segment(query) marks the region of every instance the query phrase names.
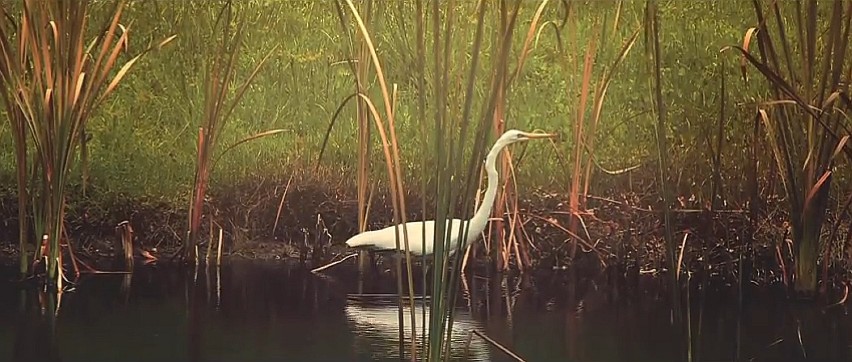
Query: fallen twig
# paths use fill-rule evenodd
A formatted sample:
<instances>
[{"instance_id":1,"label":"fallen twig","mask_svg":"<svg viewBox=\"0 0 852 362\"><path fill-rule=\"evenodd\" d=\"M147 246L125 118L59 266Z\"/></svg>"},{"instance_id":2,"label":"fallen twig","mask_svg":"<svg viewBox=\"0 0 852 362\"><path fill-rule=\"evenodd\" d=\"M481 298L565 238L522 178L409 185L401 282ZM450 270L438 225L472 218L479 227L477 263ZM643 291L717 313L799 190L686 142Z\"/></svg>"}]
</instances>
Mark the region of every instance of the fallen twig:
<instances>
[{"instance_id":1,"label":"fallen twig","mask_svg":"<svg viewBox=\"0 0 852 362\"><path fill-rule=\"evenodd\" d=\"M679 280L681 274L681 270L683 259L686 244L689 233L684 233L683 241L682 242L677 264L676 273L676 279Z\"/></svg>"},{"instance_id":2,"label":"fallen twig","mask_svg":"<svg viewBox=\"0 0 852 362\"><path fill-rule=\"evenodd\" d=\"M272 234L274 235L276 229L278 224L285 199L290 187L294 175L291 174L291 175L286 185L280 200L278 207L274 224L272 230Z\"/></svg>"},{"instance_id":3,"label":"fallen twig","mask_svg":"<svg viewBox=\"0 0 852 362\"><path fill-rule=\"evenodd\" d=\"M348 259L358 256L358 253L353 253L339 260L317 268L311 270L312 273L316 273L343 262Z\"/></svg>"},{"instance_id":4,"label":"fallen twig","mask_svg":"<svg viewBox=\"0 0 852 362\"><path fill-rule=\"evenodd\" d=\"M547 218L536 215L532 215L530 216L541 220L548 223L562 231L566 233L570 236L575 238L582 244L593 251L597 254L601 263L606 266L604 259L603 253L596 248L593 244L572 232L566 228L559 224L557 220L551 218ZM609 253L611 257L614 254Z\"/></svg>"},{"instance_id":5,"label":"fallen twig","mask_svg":"<svg viewBox=\"0 0 852 362\"><path fill-rule=\"evenodd\" d=\"M223 231L221 227L220 226L219 231L217 253L216 266L221 265L222 250L223 236Z\"/></svg>"},{"instance_id":6,"label":"fallen twig","mask_svg":"<svg viewBox=\"0 0 852 362\"><path fill-rule=\"evenodd\" d=\"M401 297L399 294L377 293L364 293L360 294L348 294L346 297L347 300L360 301L373 300L371 301L388 300L396 300ZM431 296L427 295L426 296L420 295L414 295L413 300L426 301L430 300ZM412 299L407 295L403 295L402 298L407 299Z\"/></svg>"},{"instance_id":7,"label":"fallen twig","mask_svg":"<svg viewBox=\"0 0 852 362\"><path fill-rule=\"evenodd\" d=\"M824 308L824 310L826 310L830 308L844 304L847 301L849 293L849 285L845 283L844 284L844 293L842 298L838 302L831 304Z\"/></svg>"},{"instance_id":8,"label":"fallen twig","mask_svg":"<svg viewBox=\"0 0 852 362\"><path fill-rule=\"evenodd\" d=\"M491 344L512 358L517 361L524 362L524 359L519 356L508 349L499 343L490 338L484 334L474 329L470 331L475 334L487 342Z\"/></svg>"}]
</instances>

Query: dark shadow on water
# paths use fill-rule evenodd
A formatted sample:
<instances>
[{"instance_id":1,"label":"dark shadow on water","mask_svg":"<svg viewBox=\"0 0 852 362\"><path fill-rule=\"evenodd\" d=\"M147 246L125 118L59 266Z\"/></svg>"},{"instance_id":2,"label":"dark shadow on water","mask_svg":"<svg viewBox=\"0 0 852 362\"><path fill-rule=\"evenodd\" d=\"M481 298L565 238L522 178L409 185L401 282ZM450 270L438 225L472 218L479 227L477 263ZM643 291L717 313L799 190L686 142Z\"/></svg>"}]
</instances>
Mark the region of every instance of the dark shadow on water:
<instances>
[{"instance_id":1,"label":"dark shadow on water","mask_svg":"<svg viewBox=\"0 0 852 362\"><path fill-rule=\"evenodd\" d=\"M342 263L320 278L301 268L279 263L251 261L199 268L158 266L137 267L132 276L114 275L87 276L78 281L75 291L63 294L58 317L51 317L57 301L47 294L9 282L15 270L0 269L0 360L27 361L351 361L398 360L397 308L394 303L368 303L346 299L349 293L396 293L394 276L381 270L360 280L354 268ZM672 314L672 304L664 283L649 276L625 279L615 272L581 276L564 271L518 275L466 275L461 289L453 338L454 356L460 359L470 330L477 329L529 361L685 361L690 344ZM740 305L737 287L704 288L694 284L690 292L690 321L693 361L778 361L852 361L852 321L843 305L827 309L821 304L799 304L770 289L745 286ZM478 337L471 338L469 360L509 361L507 356ZM418 334L421 313L418 307Z\"/></svg>"},{"instance_id":2,"label":"dark shadow on water","mask_svg":"<svg viewBox=\"0 0 852 362\"><path fill-rule=\"evenodd\" d=\"M56 300L54 295L37 291L24 289L12 291L4 290L10 295L18 294L18 306L9 308L19 312L1 320L8 321L15 330L9 341L12 345L11 361L52 361L61 360L54 331L55 323Z\"/></svg>"}]
</instances>

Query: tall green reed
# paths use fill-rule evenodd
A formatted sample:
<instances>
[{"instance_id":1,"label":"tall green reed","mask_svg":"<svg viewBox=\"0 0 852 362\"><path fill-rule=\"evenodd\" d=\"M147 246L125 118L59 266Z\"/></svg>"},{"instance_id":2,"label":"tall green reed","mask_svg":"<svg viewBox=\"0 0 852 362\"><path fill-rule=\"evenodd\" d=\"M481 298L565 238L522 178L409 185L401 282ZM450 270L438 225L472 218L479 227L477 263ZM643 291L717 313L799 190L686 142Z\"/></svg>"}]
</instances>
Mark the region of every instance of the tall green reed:
<instances>
[{"instance_id":1,"label":"tall green reed","mask_svg":"<svg viewBox=\"0 0 852 362\"><path fill-rule=\"evenodd\" d=\"M437 85L431 95L437 107L435 111L435 144L425 145L423 154L434 154L438 165L434 192L437 198L433 265L435 271L431 287L428 346L424 358L432 361L449 360L456 297L463 272L461 258L465 249L468 230L448 230L445 221L453 218L456 210L454 206L461 204L461 211L471 208L478 185L482 157L487 147L487 130L491 128L498 137L506 125L507 103L512 83L521 72L542 13L549 1L545 0L539 3L514 69L510 68L513 36L521 6L520 2L499 1L495 14L497 26L492 27L496 54L492 56L485 91L487 98L479 102L482 107L476 123L472 122L476 91L476 83L481 67L479 63L486 27L487 1L477 3L476 18L476 30L471 48L464 54L471 54L464 92L460 96L465 98L459 115L448 112L457 108L452 104L453 96L449 82L454 72L451 64L465 62L452 62L455 31L453 24L454 2L450 1L442 12L437 3L432 3L432 27L434 64L433 83ZM462 161L470 131L475 132L470 159L465 167ZM498 264L505 251L503 240L497 240L493 256ZM455 251L443 247L452 234L457 233L459 242ZM501 164L505 181L509 162L507 156ZM503 211L499 208L494 212L501 220ZM454 253L456 260L450 265L450 253ZM447 17L441 23L439 15L443 13ZM502 223L494 227L501 230Z\"/></svg>"},{"instance_id":2,"label":"tall green reed","mask_svg":"<svg viewBox=\"0 0 852 362\"><path fill-rule=\"evenodd\" d=\"M357 99L360 105L358 109L359 113L366 110L374 121L380 138L387 171L392 203L394 223L398 229L396 240L396 249L402 251L405 262L408 290L408 303L410 307L410 317L412 338L410 346L411 358L416 358L416 325L412 271L412 263L406 226L405 194L401 170L401 159L395 125L395 85L393 96L388 87L384 72L371 35L364 20L358 9L351 0L345 0L345 8L341 2L336 2L338 13L344 32L349 33L344 8L348 11L357 24L356 31L363 42L360 55L366 59L357 59L358 62L370 62L376 74L384 107L384 117L379 112L369 95L360 91L365 90L359 82L358 92L347 98L344 104L351 99ZM398 257L396 261L399 303L400 353L403 354L404 320L402 314L403 293L402 272L402 257ZM367 70L355 70L356 75L364 75ZM365 114L359 114L359 122L367 119ZM359 129L363 129L367 122L359 124ZM363 171L367 165L361 165Z\"/></svg>"},{"instance_id":3,"label":"tall green reed","mask_svg":"<svg viewBox=\"0 0 852 362\"><path fill-rule=\"evenodd\" d=\"M747 31L742 46L727 47L740 51L743 80L748 82L746 65L750 64L761 73L770 88L768 98L758 104L756 114L765 128L767 137L784 186L790 210L795 266L794 290L803 297L813 296L818 286L817 264L820 252L821 235L829 200L831 184L836 157L842 152L848 158L852 153L847 143L849 136L849 124L846 114L850 107L849 80L852 75L852 61L848 61L850 31L852 27L852 1L836 0L825 6L814 0L791 3L773 1L765 2L753 0L757 26ZM752 38L756 39L759 54L755 55L749 49Z\"/></svg>"},{"instance_id":4,"label":"tall green reed","mask_svg":"<svg viewBox=\"0 0 852 362\"><path fill-rule=\"evenodd\" d=\"M494 133L498 135L506 130L505 122L506 118L505 102L509 77L508 72L509 63L500 59L506 59L507 54L511 49L513 39L512 35L515 29L514 24L518 14L520 2L515 2L510 10L505 1L499 3L499 7L497 11L497 28L500 34L496 35L494 45L497 50L496 64L497 68L492 82L495 103L490 122ZM503 261L507 251L505 245L506 240L503 220L504 208L504 202L496 202L492 214L499 216L493 221L494 241L492 245L491 255L496 271L503 271L506 266ZM505 151L499 161L499 166L498 174L503 181L504 188L498 189L496 200L501 200L505 198L505 187L508 183L507 177L509 153Z\"/></svg>"},{"instance_id":5,"label":"tall green reed","mask_svg":"<svg viewBox=\"0 0 852 362\"><path fill-rule=\"evenodd\" d=\"M359 231L367 230L369 199L368 191L369 187L370 160L371 152L370 142L369 111L366 103L363 99L357 98L358 146L358 160L357 177L358 219ZM355 73L356 93L367 94L367 87L370 70L369 51L366 42L361 41L357 58L358 64L354 65L353 74ZM372 1L367 1L364 5L364 11L367 16L366 20L369 24L373 5ZM362 270L365 265L362 261L361 266ZM397 271L401 269L398 264ZM366 255L364 251L361 256ZM401 318L401 308L399 312Z\"/></svg>"},{"instance_id":6,"label":"tall green reed","mask_svg":"<svg viewBox=\"0 0 852 362\"><path fill-rule=\"evenodd\" d=\"M677 246L673 236L671 225L671 193L669 189L667 172L669 168L668 161L668 148L666 114L666 106L663 95L662 74L662 66L658 6L656 0L650 0L646 2L645 25L645 48L651 75L649 79L650 101L658 122L654 126L657 143L658 163L658 186L662 197L667 263L669 267L671 280L674 284L678 277L673 271L677 269L675 255ZM673 284L673 291L677 289Z\"/></svg>"},{"instance_id":7,"label":"tall green reed","mask_svg":"<svg viewBox=\"0 0 852 362\"><path fill-rule=\"evenodd\" d=\"M122 52L127 52L129 41L129 28L120 24L124 2L115 2L109 21L99 28L94 39L86 40L89 17L88 2L42 1L27 0L22 5L22 14L16 17L4 12L4 21L0 29L0 73L2 82L4 106L9 117L15 139L16 167L19 194L20 270L24 274L29 271L29 259L45 259L48 282L61 289L62 279L60 241L63 236L66 188L82 132L91 116L116 88L134 64L151 49L158 49L173 40L174 36L146 49L128 60L116 71ZM32 257L26 245L29 227L25 211L28 205L32 207L32 216L35 246ZM31 157L35 161L29 169L28 161Z\"/></svg>"},{"instance_id":8,"label":"tall green reed","mask_svg":"<svg viewBox=\"0 0 852 362\"><path fill-rule=\"evenodd\" d=\"M455 205L462 204L461 210L469 209L473 201L473 195L478 185L482 156L487 147L487 130L492 129L498 136L505 125L505 103L510 81L509 64L513 34L521 2L500 1L494 15L497 19L497 26L492 28L496 53L493 57L486 88L487 98L483 101L480 115L474 131L476 136L471 151L472 156L463 174L464 142L468 142L475 94L475 88L486 22L487 2L482 1L477 4L476 30L472 47L468 52L472 54L463 97L462 115L455 115L448 112L453 106L448 80L452 71L451 60L454 31L452 20L455 3L449 2L444 12L448 18L444 20L444 29L440 28L439 5L433 2L432 10L434 69L433 76L437 85L433 96L438 107L435 111L435 142L433 151L427 148L424 152L436 154L438 165L434 192L437 196L433 266L435 271L431 287L428 344L425 359L432 361L449 359L456 299L462 274L460 257L467 246L465 242L468 230L451 230L446 228L446 221L454 217ZM460 242L455 250L443 247L455 232ZM494 257L496 264L500 259L502 242L495 242ZM449 264L451 252L457 257L455 263ZM452 133L453 129L459 129L457 136ZM448 140L446 147L440 140ZM499 206L497 212L502 213Z\"/></svg>"},{"instance_id":9,"label":"tall green reed","mask_svg":"<svg viewBox=\"0 0 852 362\"><path fill-rule=\"evenodd\" d=\"M433 68L432 75L435 88L430 98L434 104L434 142L431 149L427 144L422 145L424 154L433 154L436 167L434 187L430 191L436 196L435 224L432 266L434 271L430 291L429 330L423 360L436 361L449 354L454 303L453 292L454 283L448 274L448 263L451 251L444 247L455 231L460 241L456 255L460 255L468 231L447 229L447 221L453 218L453 208L459 195L456 191L460 177L467 180L467 190L471 189L474 172L469 168L465 178L461 172L462 146L457 143L467 139L473 102L473 92L482 43L483 29L485 23L486 3L481 1L477 4L476 27L471 54L471 66L466 82L464 103L460 117L451 117L448 113L451 102L451 95L448 82L455 69L451 64L456 2L450 0L443 11L437 2L431 2L431 11ZM475 158L483 151L485 142L484 131L487 120L484 113L479 123L479 131L472 150ZM457 269L460 263L456 262L453 274L458 275ZM458 137L453 136L453 129L458 129ZM462 200L470 200L470 197L462 196ZM442 12L447 17L441 21ZM446 337L446 354L444 351Z\"/></svg>"},{"instance_id":10,"label":"tall green reed","mask_svg":"<svg viewBox=\"0 0 852 362\"><path fill-rule=\"evenodd\" d=\"M18 199L18 212L19 234L18 251L19 249L19 272L22 277L26 275L29 269L29 262L30 258L28 248L30 242L28 235L29 228L28 217L28 176L27 171L28 167L27 163L28 155L27 140L28 136L27 121L23 114L13 99L14 95L9 93L15 90L4 87L3 97L5 109L10 122L10 126L14 145ZM4 64L3 73L4 86L6 85L6 75L12 72ZM5 39L5 33L3 37Z\"/></svg>"},{"instance_id":11,"label":"tall green reed","mask_svg":"<svg viewBox=\"0 0 852 362\"><path fill-rule=\"evenodd\" d=\"M667 113L662 81L662 52L660 38L659 8L656 0L648 0L645 5L645 17L644 21L645 33L645 53L649 69L649 101L656 117L655 132L658 160L658 174L657 181L662 200L663 220L666 262L669 271L668 276L671 293L673 321L679 328L683 328L682 323L686 316L686 322L687 334L691 333L688 299L686 314L683 314L680 286L678 280L679 263L676 257L677 243L673 236L671 210L671 194L668 171L670 167L668 157ZM687 335L686 341L688 358L692 358L692 343L691 336Z\"/></svg>"},{"instance_id":12,"label":"tall green reed","mask_svg":"<svg viewBox=\"0 0 852 362\"><path fill-rule=\"evenodd\" d=\"M370 139L371 132L370 127L371 106L369 99L363 97L369 94L369 82L370 70L374 63L371 57L371 51L372 42L368 41L366 31L356 39L359 43L356 52L351 33L347 31L346 17L343 5L340 1L336 1L335 5L342 28L346 33L349 42L349 52L355 54L349 62L355 82L355 92L353 96L356 102L356 120L358 127L358 158L356 186L357 190L359 233L367 229L368 222L369 194L368 196L371 154ZM411 269L410 260L406 258L406 270L409 277L409 292L405 293L402 276L402 258L397 255L395 265L397 277L399 340L400 356L404 355L404 328L405 324L402 299L404 294L408 294L411 307L411 319L412 337L411 352L413 356L416 351L414 342L416 331L416 324L413 305L413 284L410 279ZM401 186L397 189L395 179L398 175L389 166L388 170L393 191L397 200L394 205L394 213L398 212L397 207L404 208L405 196ZM360 14L365 27L372 23L375 11L373 2L369 0L361 4L361 8L356 10L356 14ZM359 272L365 272L367 251L361 251L359 262ZM383 98L386 104L394 105L394 99ZM400 160L391 155L392 163L398 164ZM383 134L382 139L383 143L387 144L387 138ZM401 220L405 220L405 213L401 212ZM405 239L406 251L409 245ZM397 249L399 249L399 240L397 240ZM388 119L392 122L389 112ZM327 132L325 142L329 136Z\"/></svg>"},{"instance_id":13,"label":"tall green reed","mask_svg":"<svg viewBox=\"0 0 852 362\"><path fill-rule=\"evenodd\" d=\"M344 62L350 67L354 79L355 91L346 101L340 104L324 137L319 158L320 162L327 145L333 125L349 100L354 99L356 103L356 118L358 133L358 141L357 148L358 152L356 184L358 207L358 218L359 232L366 231L368 220L369 196L368 191L371 190L369 177L371 168L371 155L372 147L370 147L371 134L370 123L370 110L365 100L358 96L358 94L368 94L370 70L372 64L367 43L359 38L353 39L358 42L357 51L350 32L346 31L347 43L344 53L350 54L350 59ZM365 24L370 24L374 10L373 2L369 0L364 2L359 10L363 17ZM335 5L337 16L343 30L347 29L345 12L341 3L337 1Z\"/></svg>"},{"instance_id":14,"label":"tall green reed","mask_svg":"<svg viewBox=\"0 0 852 362\"><path fill-rule=\"evenodd\" d=\"M417 83L417 117L421 120L419 130L419 135L425 144L428 139L428 129L426 119L427 106L426 99L426 21L426 11L423 0L416 0L415 9L415 33L416 51L415 58ZM426 345L426 321L427 317L426 308L424 307L421 312L421 345ZM427 283L427 278L426 267L422 265L422 287L424 296ZM426 179L421 179L421 195L426 195L428 186ZM425 157L421 158L421 170L426 170L430 160ZM421 197L421 210L426 210L427 206L425 197ZM425 237L420 240L421 247L425 250L426 242ZM423 228L425 231L425 223Z\"/></svg>"}]
</instances>

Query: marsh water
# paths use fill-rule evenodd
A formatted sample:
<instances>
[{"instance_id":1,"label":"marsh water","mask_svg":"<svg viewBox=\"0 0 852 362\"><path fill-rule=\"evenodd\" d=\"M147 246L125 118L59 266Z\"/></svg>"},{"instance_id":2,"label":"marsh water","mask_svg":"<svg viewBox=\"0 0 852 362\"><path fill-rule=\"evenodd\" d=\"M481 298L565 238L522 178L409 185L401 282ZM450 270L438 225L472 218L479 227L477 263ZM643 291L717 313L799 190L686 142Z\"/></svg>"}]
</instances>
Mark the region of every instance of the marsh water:
<instances>
[{"instance_id":1,"label":"marsh water","mask_svg":"<svg viewBox=\"0 0 852 362\"><path fill-rule=\"evenodd\" d=\"M63 293L56 318L48 318L56 302L49 294L11 282L14 269L4 269L0 289L0 361L366 361L399 359L397 306L394 302L363 296L395 292L394 277L381 272L368 278L357 278L358 273L344 263L321 276L282 262L234 261L219 267L179 268L167 266L137 266L132 274L92 275L81 277L70 292ZM668 294L653 277L642 277L632 285L617 285L610 276L569 277L563 270L524 276L466 275L459 300L453 338L455 360L510 361L510 357L470 331L476 330L513 351L527 361L744 361L852 361L852 322L844 305L828 308L823 304L803 304L788 300L770 289L746 287L741 295L736 287L692 288L683 312L692 318L677 319ZM416 308L419 324L422 309Z\"/></svg>"}]
</instances>

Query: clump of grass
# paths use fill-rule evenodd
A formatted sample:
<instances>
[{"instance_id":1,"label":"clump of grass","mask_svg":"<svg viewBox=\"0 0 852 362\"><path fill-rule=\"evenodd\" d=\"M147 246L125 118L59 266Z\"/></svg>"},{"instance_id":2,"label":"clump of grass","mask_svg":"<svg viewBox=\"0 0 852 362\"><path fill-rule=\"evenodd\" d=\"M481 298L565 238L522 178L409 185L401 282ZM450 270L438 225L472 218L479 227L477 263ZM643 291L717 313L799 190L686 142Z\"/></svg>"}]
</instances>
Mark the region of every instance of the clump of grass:
<instances>
[{"instance_id":1,"label":"clump of grass","mask_svg":"<svg viewBox=\"0 0 852 362\"><path fill-rule=\"evenodd\" d=\"M487 97L476 122L473 110L477 93L475 87L481 67L479 62L485 31L488 2L480 1L476 8L476 30L472 47L462 53L472 54L467 74L464 78L464 89L460 96L453 93L451 81L459 71L455 61L456 6L452 1L444 8L435 1L427 11L422 1L416 4L417 22L417 84L421 85L418 100L421 136L432 135L432 142L420 142L423 163L436 166L421 175L422 189L435 195L435 240L407 240L408 232L397 233L397 249L404 251L408 290L412 339L410 347L410 358L437 361L449 357L455 299L461 274L461 262L450 265L450 254L460 255L466 246L462 242L455 251L446 247L448 238L455 237L465 241L467 230L450 230L446 221L452 219L457 205L461 204L463 210L469 209L478 185L478 174L488 135L494 120L504 118L500 108L504 106L512 76L509 65L513 31L520 3L511 7L502 1L496 13L499 25L494 29L499 45L498 55L493 58L488 77ZM405 194L402 179L400 150L395 123L396 97L389 92L379 58L366 24L358 9L349 0L345 3L349 14L356 20L358 34L367 45L369 60L375 70L385 109L384 115L379 112L360 84L356 94L345 99L361 98L369 110L380 136L394 211L394 222L398 228L405 228ZM427 285L431 295L428 322L424 316L423 331L425 340L424 350L418 354L411 260L408 252L411 242L434 243L430 260L424 263L424 275L429 262L434 271L432 283ZM401 310L403 300L403 275L398 257L397 276ZM457 106L452 100L462 98L460 115L449 111ZM431 44L427 41L428 29L428 16L431 16ZM431 75L433 87L429 90L422 86ZM463 161L467 149L474 155L467 164ZM404 321L400 311L400 335L403 335ZM338 5L340 20L345 19L342 5ZM357 80L363 73L353 68ZM359 130L365 126L359 114ZM475 139L471 147L466 145L470 138ZM426 62L427 55L431 55L431 65ZM358 65L366 60L358 57ZM433 120L425 119L430 112ZM424 330L429 323L428 335ZM538 25L534 20L532 30ZM343 22L344 32L348 26Z\"/></svg>"},{"instance_id":2,"label":"clump of grass","mask_svg":"<svg viewBox=\"0 0 852 362\"><path fill-rule=\"evenodd\" d=\"M787 196L794 244L795 275L794 290L804 297L814 295L818 285L817 263L820 252L821 234L829 199L836 157L842 153L848 157L852 154L847 142L849 138L849 123L846 114L850 106L849 83L852 72L852 61L848 61L850 31L852 26L852 1L835 1L828 5L821 5L815 0L792 3L776 2L765 2L754 0L753 5L757 27L748 30L742 46L728 47L740 51L743 80L748 82L747 73L748 64L759 71L769 87L770 95L758 105L757 116L763 124ZM759 56L754 55L749 46L752 40L756 39Z\"/></svg>"},{"instance_id":3,"label":"clump of grass","mask_svg":"<svg viewBox=\"0 0 852 362\"><path fill-rule=\"evenodd\" d=\"M667 274L671 291L672 313L675 321L680 325L686 316L687 342L687 358L692 361L692 341L689 335L692 331L690 326L691 320L688 296L686 314L682 312L679 283L680 260L676 257L678 244L673 235L672 202L668 171L670 167L668 155L669 150L667 130L667 112L663 89L662 64L662 47L660 39L660 25L658 4L656 0L648 0L645 5L645 17L644 21L645 33L645 53L650 74L648 99L652 106L656 120L654 127L656 139L656 149L658 157L658 187L662 200L663 221L665 248L665 257L669 272ZM682 250L685 246L686 239L685 235Z\"/></svg>"},{"instance_id":4,"label":"clump of grass","mask_svg":"<svg viewBox=\"0 0 852 362\"><path fill-rule=\"evenodd\" d=\"M677 246L672 232L671 205L671 194L669 189L667 173L669 167L667 154L668 150L666 110L666 105L663 94L662 75L662 66L658 6L656 0L650 0L646 2L645 34L645 48L651 74L649 78L650 88L649 99L653 105L653 109L657 119L654 129L656 134L658 159L658 183L663 204L663 212L666 248L666 257L669 270L676 270L676 259L675 255ZM670 278L674 284L677 279L676 273L670 273Z\"/></svg>"},{"instance_id":5,"label":"clump of grass","mask_svg":"<svg viewBox=\"0 0 852 362\"><path fill-rule=\"evenodd\" d=\"M218 140L225 125L263 66L274 52L277 46L272 49L257 64L242 84L232 91L232 87L235 82L239 65L239 60L244 42L245 21L241 21L233 14L231 0L224 4L217 17L212 32L222 32L214 38L220 41L211 55L210 62L206 63L206 73L203 112L199 129L197 147L196 169L189 209L188 232L183 247L183 261L193 260L198 263L197 240L199 236L205 196L208 187L211 170L215 164L214 153ZM282 130L271 130L252 135L236 143L223 151L220 155L237 145L259 138L283 132ZM208 245L212 247L212 241Z\"/></svg>"},{"instance_id":6,"label":"clump of grass","mask_svg":"<svg viewBox=\"0 0 852 362\"><path fill-rule=\"evenodd\" d=\"M573 160L570 173L569 200L568 207L571 214L567 228L572 241L569 254L571 260L575 257L579 235L585 234L579 229L586 206L586 197L589 193L595 164L595 148L598 129L604 114L604 105L607 98L607 92L619 67L626 59L637 40L642 28L638 27L624 39L620 39L616 36L620 30L623 2L619 0L612 10L602 12L595 17L592 35L587 38L586 44L578 45L577 30L580 20L577 9L570 5L566 5L565 18L561 24L549 22L541 26L543 31L547 27L553 28L556 36L556 45L562 59L560 63L565 75L572 74L578 68L573 56L566 49L585 49L582 65L580 83L570 82L566 90L573 96L576 91L579 96L570 116L573 140L572 146ZM606 52L618 49L617 56L609 63L598 66Z\"/></svg>"},{"instance_id":7,"label":"clump of grass","mask_svg":"<svg viewBox=\"0 0 852 362\"><path fill-rule=\"evenodd\" d=\"M509 56L512 47L515 24L520 8L520 2L516 2L510 10L505 2L501 2L498 12L498 34L496 38L495 46L498 50L495 58L492 85L492 95L494 102L494 108L490 118L491 127L496 136L506 131L506 104L507 96L510 92L511 82L514 75L509 73ZM491 256L496 270L502 271L508 268L509 257L511 250L509 243L517 243L517 238L511 237L515 223L510 223L511 228L510 237L506 238L503 220L504 207L511 208L517 204L507 205L510 200L515 201L515 198L507 197L512 193L510 171L511 154L505 150L500 160L499 176L503 181L503 187L498 190L497 201L492 214L497 216L492 226L495 235L492 245ZM519 70L528 54L525 50L529 49L529 43L535 27L531 27L518 63ZM538 9L536 20L540 19L541 12L547 3L545 0ZM523 257L518 255L519 260Z\"/></svg>"},{"instance_id":8,"label":"clump of grass","mask_svg":"<svg viewBox=\"0 0 852 362\"><path fill-rule=\"evenodd\" d=\"M4 11L4 21L0 29L0 77L2 84L3 103L11 123L15 145L19 202L20 251L21 255L20 270L23 275L30 270L28 259L45 259L48 281L61 289L61 266L60 239L64 237L65 192L82 132L91 116L113 92L134 64L148 51L159 48L175 38L170 37L120 65L119 57L128 50L129 38L128 28L120 24L124 3L116 2L109 20L96 34L95 38L87 41L89 10L87 2L70 2L54 0L27 0L22 5L21 15L16 17ZM26 211L28 205L32 207L32 213L35 247L32 256L26 245L28 225Z\"/></svg>"},{"instance_id":9,"label":"clump of grass","mask_svg":"<svg viewBox=\"0 0 852 362\"><path fill-rule=\"evenodd\" d=\"M435 362L449 357L456 292L460 275L460 262L449 268L449 259L452 252L458 257L464 249L467 230L447 230L447 221L453 218L453 206L460 200L466 210L472 199L470 195L475 185L472 181L478 173L478 164L471 160L466 175L462 174L463 166L462 159L464 147L458 142L467 142L474 96L474 85L479 63L487 5L483 0L477 4L476 21L476 31L471 51L472 56L464 94L465 100L460 117L454 118L447 115L450 104L449 79L453 71L451 62L452 40L455 31L453 2L449 2L444 12L447 18L441 23L441 9L437 2L431 3L433 72L434 93L429 97L434 105L434 148L430 149L429 145L423 145L423 153L434 155L433 163L437 165L433 192L436 196L434 243L433 266L434 273L430 289L429 333L423 359ZM498 54L490 74L492 82L488 103L480 118L472 151L475 160L484 152L486 131L490 113L495 107L497 89L495 85L500 79L500 59L506 58ZM500 24L497 34L505 34L506 4L501 1ZM455 231L460 241L457 251L444 247ZM465 192L460 195L456 192L462 184ZM459 182L459 176L466 176L467 183ZM424 34L417 37L425 38L427 29L422 27ZM458 137L453 136L453 129L458 129ZM420 74L426 74L425 68ZM423 170L424 176L429 171Z\"/></svg>"}]
</instances>

